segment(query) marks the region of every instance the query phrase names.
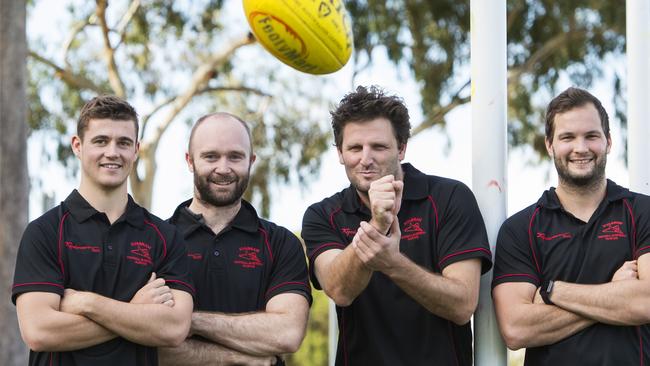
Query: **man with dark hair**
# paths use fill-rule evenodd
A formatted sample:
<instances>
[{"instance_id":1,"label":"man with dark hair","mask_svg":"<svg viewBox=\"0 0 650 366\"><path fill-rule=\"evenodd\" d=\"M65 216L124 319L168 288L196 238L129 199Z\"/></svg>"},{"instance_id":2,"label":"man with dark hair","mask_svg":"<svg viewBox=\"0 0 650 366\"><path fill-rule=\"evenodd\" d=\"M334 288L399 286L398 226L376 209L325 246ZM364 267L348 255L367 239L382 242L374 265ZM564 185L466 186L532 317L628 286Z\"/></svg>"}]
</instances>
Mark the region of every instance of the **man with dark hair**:
<instances>
[{"instance_id":1,"label":"man with dark hair","mask_svg":"<svg viewBox=\"0 0 650 366\"><path fill-rule=\"evenodd\" d=\"M410 127L408 112L401 99L386 94L378 88L358 87L356 91L346 95L332 114L332 124L340 162L344 166L351 185L342 191L309 207L304 216L302 234L308 249L311 279L316 288L321 288L336 303L339 323L339 337L336 365L459 365L468 366L472 364L472 341L469 321L477 305L480 275L491 267L491 257L484 225L474 196L464 184L450 179L423 174L409 164L399 164L405 156Z\"/></svg>"},{"instance_id":2,"label":"man with dark hair","mask_svg":"<svg viewBox=\"0 0 650 366\"><path fill-rule=\"evenodd\" d=\"M137 114L127 102L113 96L99 96L85 104L78 122L78 134L72 138L72 150L81 163L81 181L78 190L74 190L61 204L30 223L23 234L18 253L12 295L16 307L22 338L31 349L29 365L157 365L156 346L180 345L189 329L193 305L186 253L174 228L136 204L127 192L127 179L138 153L137 130Z\"/></svg>"},{"instance_id":3,"label":"man with dark hair","mask_svg":"<svg viewBox=\"0 0 650 366\"><path fill-rule=\"evenodd\" d=\"M170 220L184 235L190 258L190 265L197 291L197 299L189 336L179 348L160 348L161 365L259 365L284 364L279 355L297 351L305 334L311 296L304 251L298 239L286 229L260 218L251 204L242 199L248 184L251 166L255 162L249 126L238 117L225 113L215 113L199 118L191 132L186 160L194 178L194 198L180 204Z\"/></svg>"},{"instance_id":4,"label":"man with dark hair","mask_svg":"<svg viewBox=\"0 0 650 366\"><path fill-rule=\"evenodd\" d=\"M514 349L527 347L525 365L647 365L650 355L648 324L650 319L650 255L646 255L650 250L650 200L648 196L632 192L605 178L606 159L611 147L608 116L598 99L586 91L578 88L569 88L552 100L546 111L546 148L555 165L558 175L558 186L545 191L537 202L514 215L504 222L498 236L493 284L493 296L500 330L509 348Z\"/></svg>"}]
</instances>

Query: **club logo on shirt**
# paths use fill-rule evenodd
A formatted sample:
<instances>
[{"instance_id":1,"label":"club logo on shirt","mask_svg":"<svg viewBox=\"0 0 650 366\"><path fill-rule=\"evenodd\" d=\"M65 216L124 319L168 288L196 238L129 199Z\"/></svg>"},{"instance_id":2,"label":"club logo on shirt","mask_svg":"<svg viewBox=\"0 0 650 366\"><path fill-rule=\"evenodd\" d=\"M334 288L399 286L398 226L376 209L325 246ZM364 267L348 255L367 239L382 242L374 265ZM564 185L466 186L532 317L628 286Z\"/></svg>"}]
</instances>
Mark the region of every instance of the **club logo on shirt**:
<instances>
[{"instance_id":1,"label":"club logo on shirt","mask_svg":"<svg viewBox=\"0 0 650 366\"><path fill-rule=\"evenodd\" d=\"M259 249L254 247L240 247L239 250L238 259L235 260L234 263L239 265L244 268L252 269L263 265L263 263L258 257Z\"/></svg>"},{"instance_id":2,"label":"club logo on shirt","mask_svg":"<svg viewBox=\"0 0 650 366\"><path fill-rule=\"evenodd\" d=\"M356 229L352 229L348 227L343 227L342 229L341 227L341 232L345 235L350 237L356 235L357 230Z\"/></svg>"},{"instance_id":3,"label":"club logo on shirt","mask_svg":"<svg viewBox=\"0 0 650 366\"><path fill-rule=\"evenodd\" d=\"M73 242L69 241L65 241L64 245L65 244L66 248L73 250L80 251L89 251L93 253L99 253L101 249L97 246L85 245L75 245Z\"/></svg>"},{"instance_id":4,"label":"club logo on shirt","mask_svg":"<svg viewBox=\"0 0 650 366\"><path fill-rule=\"evenodd\" d=\"M150 253L151 246L149 244L142 242L131 242L131 247L130 254L126 258L132 262L138 265L144 266L148 265L152 265L152 261Z\"/></svg>"},{"instance_id":5,"label":"club logo on shirt","mask_svg":"<svg viewBox=\"0 0 650 366\"><path fill-rule=\"evenodd\" d=\"M609 240L607 241L616 240L626 237L625 232L624 234L620 226L624 223L620 221L613 221L602 225L601 235L598 236L599 239Z\"/></svg>"},{"instance_id":6,"label":"club logo on shirt","mask_svg":"<svg viewBox=\"0 0 650 366\"><path fill-rule=\"evenodd\" d=\"M545 241L550 241L555 239L562 238L568 239L572 237L572 235L568 232L551 235L549 236L548 234L540 232L537 232L536 237Z\"/></svg>"},{"instance_id":7,"label":"club logo on shirt","mask_svg":"<svg viewBox=\"0 0 650 366\"><path fill-rule=\"evenodd\" d=\"M201 253L197 253L189 252L187 255L190 259L195 260L202 260L203 256Z\"/></svg>"},{"instance_id":8,"label":"club logo on shirt","mask_svg":"<svg viewBox=\"0 0 650 366\"><path fill-rule=\"evenodd\" d=\"M418 217L413 217L403 222L403 228L401 229L402 233L402 240L407 240L409 241L417 239L422 235L426 234L424 230L421 227L422 218Z\"/></svg>"}]
</instances>

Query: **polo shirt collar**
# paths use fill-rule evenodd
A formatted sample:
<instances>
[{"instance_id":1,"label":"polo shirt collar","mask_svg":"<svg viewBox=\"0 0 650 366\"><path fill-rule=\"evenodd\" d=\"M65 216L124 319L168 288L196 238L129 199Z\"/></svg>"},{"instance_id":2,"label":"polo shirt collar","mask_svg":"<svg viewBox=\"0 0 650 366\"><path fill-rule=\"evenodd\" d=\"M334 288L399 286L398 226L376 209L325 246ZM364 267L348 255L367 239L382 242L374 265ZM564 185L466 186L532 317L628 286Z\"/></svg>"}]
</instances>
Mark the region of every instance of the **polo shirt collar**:
<instances>
[{"instance_id":1,"label":"polo shirt collar","mask_svg":"<svg viewBox=\"0 0 650 366\"><path fill-rule=\"evenodd\" d=\"M428 197L429 188L427 176L409 163L404 163L401 165L404 176L404 190L402 200L416 200ZM370 214L369 210L362 202L354 186L350 185L343 193L342 211L349 213L362 212Z\"/></svg>"},{"instance_id":2,"label":"polo shirt collar","mask_svg":"<svg viewBox=\"0 0 650 366\"><path fill-rule=\"evenodd\" d=\"M633 197L633 194L628 189L618 185L614 182L608 179L607 178L606 194L605 199L608 202L614 202L622 199L627 198ZM544 192L539 200L536 205L550 209L560 209L561 205L558 196L557 198L556 187L551 187L550 189Z\"/></svg>"},{"instance_id":3,"label":"polo shirt collar","mask_svg":"<svg viewBox=\"0 0 650 366\"><path fill-rule=\"evenodd\" d=\"M202 214L193 213L189 208L192 198L181 203L176 209L172 217L171 221L182 228L183 235L186 237L202 227L206 228L211 231L211 229L206 225ZM256 211L250 203L242 199L240 209L232 221L226 228L233 228L248 232L257 232L259 225L259 219Z\"/></svg>"},{"instance_id":4,"label":"polo shirt collar","mask_svg":"<svg viewBox=\"0 0 650 366\"><path fill-rule=\"evenodd\" d=\"M86 199L75 188L65 200L64 203L67 208L76 221L81 223L86 221L97 214L103 214L90 205ZM136 204L130 194L128 198L126 210L116 222L122 221L123 220L135 227L141 228L144 224L144 211L142 207Z\"/></svg>"}]
</instances>

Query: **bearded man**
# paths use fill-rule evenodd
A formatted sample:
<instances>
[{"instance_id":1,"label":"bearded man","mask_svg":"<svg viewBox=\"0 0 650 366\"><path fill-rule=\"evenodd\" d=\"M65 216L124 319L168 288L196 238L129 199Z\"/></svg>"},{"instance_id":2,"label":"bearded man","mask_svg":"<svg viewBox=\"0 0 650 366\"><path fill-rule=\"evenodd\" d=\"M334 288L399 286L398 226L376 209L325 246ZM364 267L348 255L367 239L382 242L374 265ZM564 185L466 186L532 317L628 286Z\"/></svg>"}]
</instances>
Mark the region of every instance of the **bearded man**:
<instances>
[{"instance_id":1,"label":"bearded man","mask_svg":"<svg viewBox=\"0 0 650 366\"><path fill-rule=\"evenodd\" d=\"M525 365L618 365L647 364L650 359L648 324L650 319L650 256L646 255L650 250L650 201L648 196L632 192L605 177L606 158L612 144L607 113L598 99L585 90L570 87L552 100L546 111L546 148L555 165L558 175L558 186L545 191L537 202L506 220L498 234L492 295L501 332L508 347L514 349L526 347Z\"/></svg>"},{"instance_id":2,"label":"bearded man","mask_svg":"<svg viewBox=\"0 0 650 366\"><path fill-rule=\"evenodd\" d=\"M242 199L248 184L251 168L256 158L253 152L250 130L246 122L229 113L215 113L199 118L191 132L186 161L194 177L194 198L180 204L169 221L185 236L191 271L196 289L196 302L189 336L180 347L159 349L161 365L181 365L234 364L261 365L284 364L280 355L295 352L299 347L305 335L311 296L304 250L296 236L286 229L259 217L251 204Z\"/></svg>"}]
</instances>

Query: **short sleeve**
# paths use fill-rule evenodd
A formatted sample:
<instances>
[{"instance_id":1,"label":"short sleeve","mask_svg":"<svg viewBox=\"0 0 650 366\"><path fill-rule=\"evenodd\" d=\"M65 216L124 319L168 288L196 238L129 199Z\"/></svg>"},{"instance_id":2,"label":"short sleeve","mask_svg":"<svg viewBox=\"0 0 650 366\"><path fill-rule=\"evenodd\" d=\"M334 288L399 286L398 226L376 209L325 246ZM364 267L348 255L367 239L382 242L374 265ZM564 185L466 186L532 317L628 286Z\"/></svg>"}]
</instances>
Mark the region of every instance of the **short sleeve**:
<instances>
[{"instance_id":1,"label":"short sleeve","mask_svg":"<svg viewBox=\"0 0 650 366\"><path fill-rule=\"evenodd\" d=\"M50 292L63 296L64 288L64 283L63 266L59 255L57 237L57 232L54 227L50 228L36 221L30 223L23 234L18 251L12 289L12 302L15 304L17 298L20 294L28 292Z\"/></svg>"},{"instance_id":2,"label":"short sleeve","mask_svg":"<svg viewBox=\"0 0 650 366\"><path fill-rule=\"evenodd\" d=\"M325 213L323 208L318 205L311 205L304 214L301 236L305 242L309 264L309 274L312 282L315 288L322 289L314 273L314 262L318 255L328 250L335 249L343 250L347 246L342 241L340 237L335 231L330 222L329 216L333 216L335 212L329 213L329 215Z\"/></svg>"},{"instance_id":3,"label":"short sleeve","mask_svg":"<svg viewBox=\"0 0 650 366\"><path fill-rule=\"evenodd\" d=\"M452 263L473 258L480 258L482 263L482 273L488 272L492 265L492 255L489 248L485 226L475 198L473 194L465 184L458 183L454 188L445 206L435 208L441 220L437 229L437 253L439 260L438 266L441 270Z\"/></svg>"},{"instance_id":4,"label":"short sleeve","mask_svg":"<svg viewBox=\"0 0 650 366\"><path fill-rule=\"evenodd\" d=\"M638 194L635 200L633 209L636 243L636 251L634 254L635 259L645 254L650 253L650 197L645 195Z\"/></svg>"},{"instance_id":5,"label":"short sleeve","mask_svg":"<svg viewBox=\"0 0 650 366\"><path fill-rule=\"evenodd\" d=\"M173 289L185 291L195 297L195 290L190 275L189 260L187 256L187 249L182 240L182 236L175 228L170 231L169 239L167 241L167 252L161 262L157 264L156 269L157 277L164 278L167 285Z\"/></svg>"},{"instance_id":6,"label":"short sleeve","mask_svg":"<svg viewBox=\"0 0 650 366\"><path fill-rule=\"evenodd\" d=\"M518 218L512 218L505 221L501 227L498 234L495 257L495 265L492 286L493 288L499 284L507 282L527 282L539 287L541 282L539 275L531 255L526 223Z\"/></svg>"},{"instance_id":7,"label":"short sleeve","mask_svg":"<svg viewBox=\"0 0 650 366\"><path fill-rule=\"evenodd\" d=\"M311 289L309 282L305 253L301 244L297 237L287 230L280 227L276 227L273 233L264 233L270 235L271 247L274 248L274 262L270 280L265 293L265 302L280 293L297 293L303 295L311 305L312 300Z\"/></svg>"}]
</instances>

